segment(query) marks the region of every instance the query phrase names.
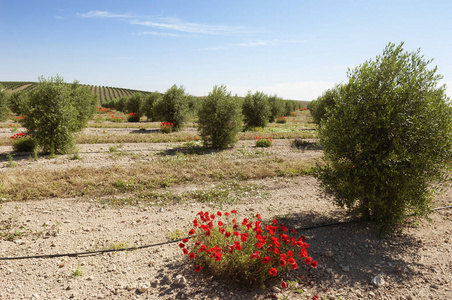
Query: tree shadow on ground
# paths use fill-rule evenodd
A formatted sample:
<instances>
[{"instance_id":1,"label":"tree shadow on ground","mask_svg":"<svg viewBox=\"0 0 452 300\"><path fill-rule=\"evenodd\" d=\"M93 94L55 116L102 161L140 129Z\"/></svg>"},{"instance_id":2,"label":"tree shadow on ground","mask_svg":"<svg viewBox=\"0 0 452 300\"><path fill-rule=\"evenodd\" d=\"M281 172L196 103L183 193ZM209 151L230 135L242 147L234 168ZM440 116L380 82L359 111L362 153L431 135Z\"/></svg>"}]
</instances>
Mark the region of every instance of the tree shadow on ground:
<instances>
[{"instance_id":1,"label":"tree shadow on ground","mask_svg":"<svg viewBox=\"0 0 452 300\"><path fill-rule=\"evenodd\" d=\"M157 155L164 156L172 156L180 154L184 155L195 154L200 155L218 153L222 151L222 150L217 149L208 147L197 146L193 147L189 147L179 146L180 147L176 147L158 152Z\"/></svg>"},{"instance_id":2,"label":"tree shadow on ground","mask_svg":"<svg viewBox=\"0 0 452 300\"><path fill-rule=\"evenodd\" d=\"M284 223L293 228L301 228L297 233L305 235L310 246L307 252L320 263L318 269L300 268L309 270L309 280L314 280L322 285L322 289L332 288L340 282L340 286L359 286L372 289L371 280L377 275L390 276L392 284L402 286L407 279L421 275L420 269L429 267L417 262L404 260L400 257L415 257L417 250L423 241L412 235L400 233L379 238L376 223L360 221L350 217L344 212L335 211L328 215L324 213L302 212L289 215L284 217ZM345 222L337 225L312 228L319 225L336 223ZM311 229L301 229L307 227Z\"/></svg>"},{"instance_id":3,"label":"tree shadow on ground","mask_svg":"<svg viewBox=\"0 0 452 300\"><path fill-rule=\"evenodd\" d=\"M162 131L159 129L146 129L142 128L137 130L132 130L131 133L136 134L146 134L159 133Z\"/></svg>"}]
</instances>

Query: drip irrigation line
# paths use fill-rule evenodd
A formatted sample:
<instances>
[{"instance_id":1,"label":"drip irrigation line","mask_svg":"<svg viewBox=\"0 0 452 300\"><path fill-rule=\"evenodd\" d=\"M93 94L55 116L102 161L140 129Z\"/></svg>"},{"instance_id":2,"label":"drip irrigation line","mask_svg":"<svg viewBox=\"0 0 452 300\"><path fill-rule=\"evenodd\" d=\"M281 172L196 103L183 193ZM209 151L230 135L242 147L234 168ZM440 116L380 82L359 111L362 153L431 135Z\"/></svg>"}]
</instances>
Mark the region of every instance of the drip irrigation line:
<instances>
[{"instance_id":1,"label":"drip irrigation line","mask_svg":"<svg viewBox=\"0 0 452 300\"><path fill-rule=\"evenodd\" d=\"M147 245L124 248L116 249L110 249L90 251L70 253L57 254L37 255L30 256L12 257L0 257L0 261L3 260L19 260L26 259L49 258L64 257L85 256L105 253L125 251L131 251L148 248L175 243L181 241L185 239L189 239L194 237L197 235L192 235L186 237L159 243L151 244ZM314 229L324 227L334 226L360 222L366 222L363 220L361 220L352 220L332 223L322 224L311 226L298 228L295 230L300 231ZM433 211L452 208L452 206L445 206L432 209Z\"/></svg>"}]
</instances>

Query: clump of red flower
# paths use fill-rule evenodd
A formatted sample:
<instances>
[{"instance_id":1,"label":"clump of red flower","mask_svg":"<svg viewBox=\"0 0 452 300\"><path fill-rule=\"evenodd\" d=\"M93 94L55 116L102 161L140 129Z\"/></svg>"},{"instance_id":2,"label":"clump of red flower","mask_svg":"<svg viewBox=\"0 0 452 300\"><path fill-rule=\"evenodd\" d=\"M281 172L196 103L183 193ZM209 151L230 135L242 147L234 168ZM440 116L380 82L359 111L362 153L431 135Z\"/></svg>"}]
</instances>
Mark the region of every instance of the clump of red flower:
<instances>
[{"instance_id":1,"label":"clump of red flower","mask_svg":"<svg viewBox=\"0 0 452 300\"><path fill-rule=\"evenodd\" d=\"M256 140L255 146L258 147L271 147L273 142L278 142L270 137L266 137L262 138L260 136L256 136L254 139Z\"/></svg>"},{"instance_id":2,"label":"clump of red flower","mask_svg":"<svg viewBox=\"0 0 452 300\"><path fill-rule=\"evenodd\" d=\"M13 135L13 136L10 137L10 139L17 140L19 139L27 136L27 134L22 132L23 133L18 133Z\"/></svg>"},{"instance_id":3,"label":"clump of red flower","mask_svg":"<svg viewBox=\"0 0 452 300\"><path fill-rule=\"evenodd\" d=\"M287 118L285 116L281 116L276 119L276 123L285 123L287 122Z\"/></svg>"},{"instance_id":4,"label":"clump of red flower","mask_svg":"<svg viewBox=\"0 0 452 300\"><path fill-rule=\"evenodd\" d=\"M165 122L161 122L160 126L161 126L160 128L162 133L171 133L173 130L174 124L169 122L163 121Z\"/></svg>"},{"instance_id":5,"label":"clump of red flower","mask_svg":"<svg viewBox=\"0 0 452 300\"><path fill-rule=\"evenodd\" d=\"M185 255L194 261L196 266L195 272L206 269L214 276L221 278L228 278L239 283L261 285L267 280L283 273L291 269L297 269L300 261L313 268L317 268L317 261L308 256L307 250L310 246L305 241L305 237L297 234L296 230L290 230L274 218L271 224L264 224L259 214L253 217L254 221L246 218L240 222L236 218L236 210L229 212L222 212L212 213L200 211L193 221L193 226L187 235L195 237L190 240L184 239L179 245Z\"/></svg>"}]
</instances>

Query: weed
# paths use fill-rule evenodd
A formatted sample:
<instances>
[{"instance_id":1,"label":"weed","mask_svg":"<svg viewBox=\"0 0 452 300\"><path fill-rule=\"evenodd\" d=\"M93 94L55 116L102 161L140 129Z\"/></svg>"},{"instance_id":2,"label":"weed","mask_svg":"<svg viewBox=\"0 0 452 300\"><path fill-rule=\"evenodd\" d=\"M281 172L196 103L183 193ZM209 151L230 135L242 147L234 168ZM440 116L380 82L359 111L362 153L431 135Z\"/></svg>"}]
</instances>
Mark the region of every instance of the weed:
<instances>
[{"instance_id":1,"label":"weed","mask_svg":"<svg viewBox=\"0 0 452 300\"><path fill-rule=\"evenodd\" d=\"M77 267L72 273L72 275L74 278L83 276L83 272L80 267L80 262L79 264L78 262Z\"/></svg>"},{"instance_id":2,"label":"weed","mask_svg":"<svg viewBox=\"0 0 452 300\"><path fill-rule=\"evenodd\" d=\"M8 167L15 167L18 165L14 162L13 157L14 156L10 153L7 153L6 156L6 157L8 161L6 165Z\"/></svg>"}]
</instances>

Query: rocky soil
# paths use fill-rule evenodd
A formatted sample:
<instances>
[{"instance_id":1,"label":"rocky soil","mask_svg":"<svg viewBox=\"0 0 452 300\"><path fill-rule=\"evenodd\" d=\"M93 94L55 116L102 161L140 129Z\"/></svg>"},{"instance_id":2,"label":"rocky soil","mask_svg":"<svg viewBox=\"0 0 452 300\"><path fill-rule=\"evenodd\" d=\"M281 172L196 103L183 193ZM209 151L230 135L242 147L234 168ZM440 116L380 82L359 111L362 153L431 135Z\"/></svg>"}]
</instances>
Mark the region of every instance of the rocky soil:
<instances>
[{"instance_id":1,"label":"rocky soil","mask_svg":"<svg viewBox=\"0 0 452 300\"><path fill-rule=\"evenodd\" d=\"M310 269L303 265L297 271L286 276L283 280L292 281L288 289L280 290L279 281L271 282L266 289L254 289L230 284L195 271L175 242L132 251L51 258L11 259L20 256L79 252L117 247L150 245L168 241L179 232L188 232L188 227L199 210L237 210L240 219L258 213L267 221L275 217L294 228L331 223L352 219L343 210L336 207L333 200L319 191L317 181L311 177L297 177L290 179L277 178L252 181L264 189L268 196L253 195L236 204L221 207L214 203L185 202L177 205L134 207L136 206L113 207L100 203L98 199L75 198L71 199L54 198L27 202L3 202L0 209L0 230L14 236L14 240L0 239L0 299L268 299L275 296L281 299L310 299L317 294L322 299L452 299L452 208L433 212L430 221L413 219L404 229L403 233L379 239L374 224L361 222L311 229L303 231L310 245L309 254L320 263L317 269ZM36 168L44 172L53 168L67 168L73 164L97 166L110 163L111 155L105 154L110 145L82 145L80 149L81 160L73 161L64 156L51 160L45 159L30 163L27 157L18 160L19 168ZM282 142L271 151L281 151L280 155L311 159L320 156L320 151L294 152L287 147L288 142ZM175 145L152 144L125 144L123 149L149 152L151 147L161 150ZM436 199L438 207L452 203L452 189L448 189ZM203 183L170 187L177 191L206 187ZM115 160L115 164L130 163L128 156ZM0 147L1 154L9 151L8 147ZM5 166L0 172L9 172Z\"/></svg>"}]
</instances>

